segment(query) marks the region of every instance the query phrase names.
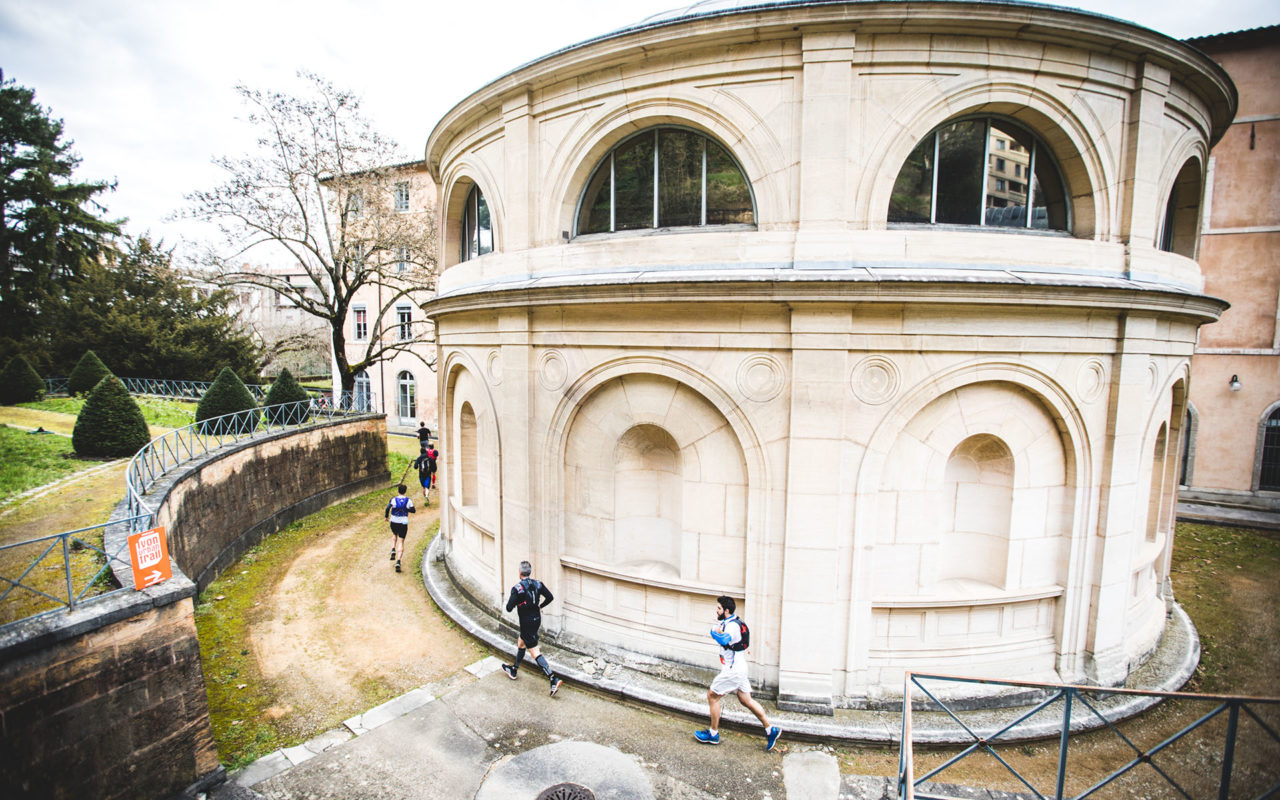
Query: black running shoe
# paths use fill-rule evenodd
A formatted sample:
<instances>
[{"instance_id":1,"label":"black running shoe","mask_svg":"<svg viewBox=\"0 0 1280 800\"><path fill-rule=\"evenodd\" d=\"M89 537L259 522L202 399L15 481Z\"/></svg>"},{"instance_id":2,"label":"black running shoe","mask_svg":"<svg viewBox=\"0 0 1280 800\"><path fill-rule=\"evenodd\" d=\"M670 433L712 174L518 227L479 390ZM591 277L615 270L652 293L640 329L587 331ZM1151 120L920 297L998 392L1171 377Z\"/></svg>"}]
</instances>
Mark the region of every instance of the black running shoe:
<instances>
[{"instance_id":1,"label":"black running shoe","mask_svg":"<svg viewBox=\"0 0 1280 800\"><path fill-rule=\"evenodd\" d=\"M562 680L557 677L551 679L550 686L550 696L555 696L558 690L562 684Z\"/></svg>"},{"instance_id":2,"label":"black running shoe","mask_svg":"<svg viewBox=\"0 0 1280 800\"><path fill-rule=\"evenodd\" d=\"M396 572L398 573L402 571L401 567L401 563L400 561L396 561L395 568Z\"/></svg>"},{"instance_id":3,"label":"black running shoe","mask_svg":"<svg viewBox=\"0 0 1280 800\"><path fill-rule=\"evenodd\" d=\"M517 668L511 665L506 664L502 664L502 669L511 680L517 680Z\"/></svg>"}]
</instances>

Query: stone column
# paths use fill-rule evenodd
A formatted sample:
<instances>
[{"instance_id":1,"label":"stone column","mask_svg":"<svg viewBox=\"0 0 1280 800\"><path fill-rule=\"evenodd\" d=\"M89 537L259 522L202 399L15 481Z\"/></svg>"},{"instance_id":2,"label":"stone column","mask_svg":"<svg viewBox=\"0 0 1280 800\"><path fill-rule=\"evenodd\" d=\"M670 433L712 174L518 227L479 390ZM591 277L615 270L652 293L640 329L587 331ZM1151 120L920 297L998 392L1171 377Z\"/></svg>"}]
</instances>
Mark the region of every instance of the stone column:
<instances>
[{"instance_id":1,"label":"stone column","mask_svg":"<svg viewBox=\"0 0 1280 800\"><path fill-rule=\"evenodd\" d=\"M533 215L538 206L531 182L532 178L531 161L534 156L530 96L526 89L505 96L503 103L503 163L502 246L503 252L512 253L528 250L532 243Z\"/></svg>"},{"instance_id":2,"label":"stone column","mask_svg":"<svg viewBox=\"0 0 1280 800\"><path fill-rule=\"evenodd\" d=\"M1156 335L1156 324L1153 318L1126 316L1120 322L1120 341L1114 363L1104 455L1099 478L1101 491L1092 598L1093 613L1087 648L1092 662L1086 667L1090 679L1102 685L1117 685L1126 679L1128 667L1124 644L1127 625L1135 538L1145 535L1134 526L1140 509L1148 500L1141 494L1141 469L1144 423L1149 405L1146 399L1150 380L1148 365L1150 356L1143 348L1146 340Z\"/></svg>"},{"instance_id":3,"label":"stone column","mask_svg":"<svg viewBox=\"0 0 1280 800\"><path fill-rule=\"evenodd\" d=\"M532 511L533 483L537 472L531 460L530 428L533 403L530 395L535 379L533 372L537 367L531 347L529 318L526 308L502 310L498 315L497 328L499 351L496 359L486 365L486 381L498 383L493 389L497 404L501 478L499 497L501 516L498 546L499 579L505 603L505 589L515 582L519 561L528 560L534 565L535 576L550 581L549 571L555 558L534 522Z\"/></svg>"},{"instance_id":4,"label":"stone column","mask_svg":"<svg viewBox=\"0 0 1280 800\"><path fill-rule=\"evenodd\" d=\"M793 360L781 611L778 704L781 709L832 715L833 677L838 644L844 639L834 631L843 615L833 613L833 600L838 596L840 495L845 489L839 467L841 460L847 347L842 337L848 333L849 310L843 306L810 306L792 310Z\"/></svg>"},{"instance_id":5,"label":"stone column","mask_svg":"<svg viewBox=\"0 0 1280 800\"><path fill-rule=\"evenodd\" d=\"M1150 62L1143 62L1130 105L1126 139L1127 146L1123 161L1123 201L1119 229L1128 251L1128 269L1131 276L1145 272L1144 259L1155 252L1155 240L1162 220L1164 205L1158 180L1162 172L1162 161L1166 157L1163 133L1166 97L1170 88L1170 71Z\"/></svg>"}]
</instances>

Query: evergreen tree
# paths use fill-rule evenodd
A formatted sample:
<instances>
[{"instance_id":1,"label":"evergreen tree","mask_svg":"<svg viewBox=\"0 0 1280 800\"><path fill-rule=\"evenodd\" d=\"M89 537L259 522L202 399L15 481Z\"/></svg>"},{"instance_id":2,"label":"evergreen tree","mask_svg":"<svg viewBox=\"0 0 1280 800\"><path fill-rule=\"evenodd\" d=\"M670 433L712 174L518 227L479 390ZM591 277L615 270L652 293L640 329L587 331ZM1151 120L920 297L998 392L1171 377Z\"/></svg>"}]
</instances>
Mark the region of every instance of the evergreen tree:
<instances>
[{"instance_id":1,"label":"evergreen tree","mask_svg":"<svg viewBox=\"0 0 1280 800\"><path fill-rule=\"evenodd\" d=\"M0 374L0 404L8 405L39 400L43 398L45 391L44 381L23 356L19 355L10 359Z\"/></svg>"},{"instance_id":2,"label":"evergreen tree","mask_svg":"<svg viewBox=\"0 0 1280 800\"><path fill-rule=\"evenodd\" d=\"M54 305L55 322L48 336L53 363L67 363L86 346L93 347L121 376L211 381L223 365L256 382L262 352L228 309L232 296L227 290L206 291L180 275L172 266L172 251L144 236L128 240L124 249L108 251L100 262L86 264L80 274L68 282L65 302ZM99 298L112 298L108 305Z\"/></svg>"},{"instance_id":3,"label":"evergreen tree","mask_svg":"<svg viewBox=\"0 0 1280 800\"><path fill-rule=\"evenodd\" d=\"M140 408L117 377L107 374L92 391L77 417L73 432L72 445L77 454L84 456L113 457L126 457L134 455L150 441L150 434Z\"/></svg>"},{"instance_id":4,"label":"evergreen tree","mask_svg":"<svg viewBox=\"0 0 1280 800\"><path fill-rule=\"evenodd\" d=\"M119 232L119 223L100 218L104 210L94 199L112 186L104 182L76 182L71 176L81 160L74 154L72 141L63 139L63 124L36 103L34 91L5 80L0 72L0 350L17 351L19 341L38 342L50 323L42 311L46 304L61 297L66 280L79 273L85 263L97 258L106 238Z\"/></svg>"},{"instance_id":5,"label":"evergreen tree","mask_svg":"<svg viewBox=\"0 0 1280 800\"><path fill-rule=\"evenodd\" d=\"M235 417L212 422L205 422L232 413L257 409L257 405L252 395L237 375L228 367L224 367L215 380L198 403L195 422L202 423L201 432L207 434L220 434L234 431L245 432L258 428L258 418L257 414L239 414Z\"/></svg>"},{"instance_id":6,"label":"evergreen tree","mask_svg":"<svg viewBox=\"0 0 1280 800\"><path fill-rule=\"evenodd\" d=\"M283 422L302 422L308 415L306 406L280 406L278 404L304 402L310 399L306 392L297 382L287 368L284 368L270 388L264 401L268 421L272 424L279 424Z\"/></svg>"},{"instance_id":7,"label":"evergreen tree","mask_svg":"<svg viewBox=\"0 0 1280 800\"><path fill-rule=\"evenodd\" d=\"M74 395L87 394L97 387L98 383L105 377L113 374L93 350L86 350L68 376L67 390L69 394Z\"/></svg>"}]
</instances>

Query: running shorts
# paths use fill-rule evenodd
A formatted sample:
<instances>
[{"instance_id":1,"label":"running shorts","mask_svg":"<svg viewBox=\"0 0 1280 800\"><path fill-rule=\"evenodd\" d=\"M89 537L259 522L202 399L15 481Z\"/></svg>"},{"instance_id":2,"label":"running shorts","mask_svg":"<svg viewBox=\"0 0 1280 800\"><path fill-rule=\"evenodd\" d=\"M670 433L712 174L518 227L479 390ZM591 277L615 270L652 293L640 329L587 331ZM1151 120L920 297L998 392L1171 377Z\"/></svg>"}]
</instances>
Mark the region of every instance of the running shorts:
<instances>
[{"instance_id":1,"label":"running shorts","mask_svg":"<svg viewBox=\"0 0 1280 800\"><path fill-rule=\"evenodd\" d=\"M398 537L403 538L407 537L408 527L407 523L390 522L391 533Z\"/></svg>"}]
</instances>

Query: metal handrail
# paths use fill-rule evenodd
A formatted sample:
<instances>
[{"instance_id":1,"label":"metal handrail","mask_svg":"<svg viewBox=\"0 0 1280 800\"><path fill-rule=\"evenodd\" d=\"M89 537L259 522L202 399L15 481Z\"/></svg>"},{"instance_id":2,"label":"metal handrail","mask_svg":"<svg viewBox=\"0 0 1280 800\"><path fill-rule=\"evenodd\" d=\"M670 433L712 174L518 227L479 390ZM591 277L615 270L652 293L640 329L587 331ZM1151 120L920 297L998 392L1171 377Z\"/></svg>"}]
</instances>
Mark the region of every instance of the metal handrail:
<instances>
[{"instance_id":1,"label":"metal handrail","mask_svg":"<svg viewBox=\"0 0 1280 800\"><path fill-rule=\"evenodd\" d=\"M122 377L119 379L130 394L144 395L175 399L199 400L213 383L205 381ZM68 378L44 378L48 395L67 392ZM256 401L261 402L267 395L271 385L244 384ZM326 393L316 389L302 387L313 399L317 399Z\"/></svg>"},{"instance_id":2,"label":"metal handrail","mask_svg":"<svg viewBox=\"0 0 1280 800\"><path fill-rule=\"evenodd\" d=\"M72 612L106 573L110 574L112 562L129 565L128 555L122 555L127 548L127 542L114 553L110 553L87 539L86 533L105 529L115 525L133 525L136 520L130 519L115 520L79 529L15 543L0 545L0 554L23 547L43 546L39 553L16 578L0 575L0 585L4 586L0 594L0 603L6 602L16 590L24 590L56 603L57 607L31 616L38 616L65 608ZM26 582L32 573L55 549L59 550L62 561L64 596L52 594ZM103 556L103 565L76 590L71 563L71 552L82 549L92 550ZM101 594L112 594L124 590L118 588Z\"/></svg>"},{"instance_id":3,"label":"metal handrail","mask_svg":"<svg viewBox=\"0 0 1280 800\"><path fill-rule=\"evenodd\" d=\"M143 501L143 496L164 476L183 464L204 456L228 444L261 437L287 428L373 413L375 398L371 393L344 393L337 404L311 399L248 409L200 421L165 433L153 439L132 458L126 470L126 498L129 516L134 520L132 531L147 529L151 525L150 520L143 525L135 520L149 519L155 512Z\"/></svg>"},{"instance_id":4,"label":"metal handrail","mask_svg":"<svg viewBox=\"0 0 1280 800\"><path fill-rule=\"evenodd\" d=\"M1105 728L1116 735L1133 753L1133 759L1103 777L1072 800L1088 798L1142 764L1150 766L1158 776L1181 796L1191 797L1179 783L1155 762L1154 757L1224 713L1228 716L1218 786L1219 800L1227 800L1234 775L1234 759L1242 714L1253 720L1277 747L1277 756L1280 760L1280 735L1257 714L1259 707L1280 708L1280 698L1150 691L1119 688L999 680L907 672L904 681L898 784L898 794L904 800L949 800L949 796L916 790L924 784L971 755L983 752L993 757L1038 800L1063 800L1068 770L1068 744L1073 728L1073 714L1080 705ZM1213 703L1215 707L1158 744L1145 750L1132 742L1098 706L1099 699L1109 696L1143 697ZM920 682L925 680L1040 690L1045 698L991 735L979 735L956 712ZM1042 793L991 746L1060 701L1062 706L1058 735L1059 744L1055 788L1051 794ZM960 727L972 741L965 749L919 778L915 778L912 739L912 692L914 686ZM1280 794L1279 781L1258 795L1259 800ZM1074 726L1080 729L1082 713L1074 717Z\"/></svg>"}]
</instances>

